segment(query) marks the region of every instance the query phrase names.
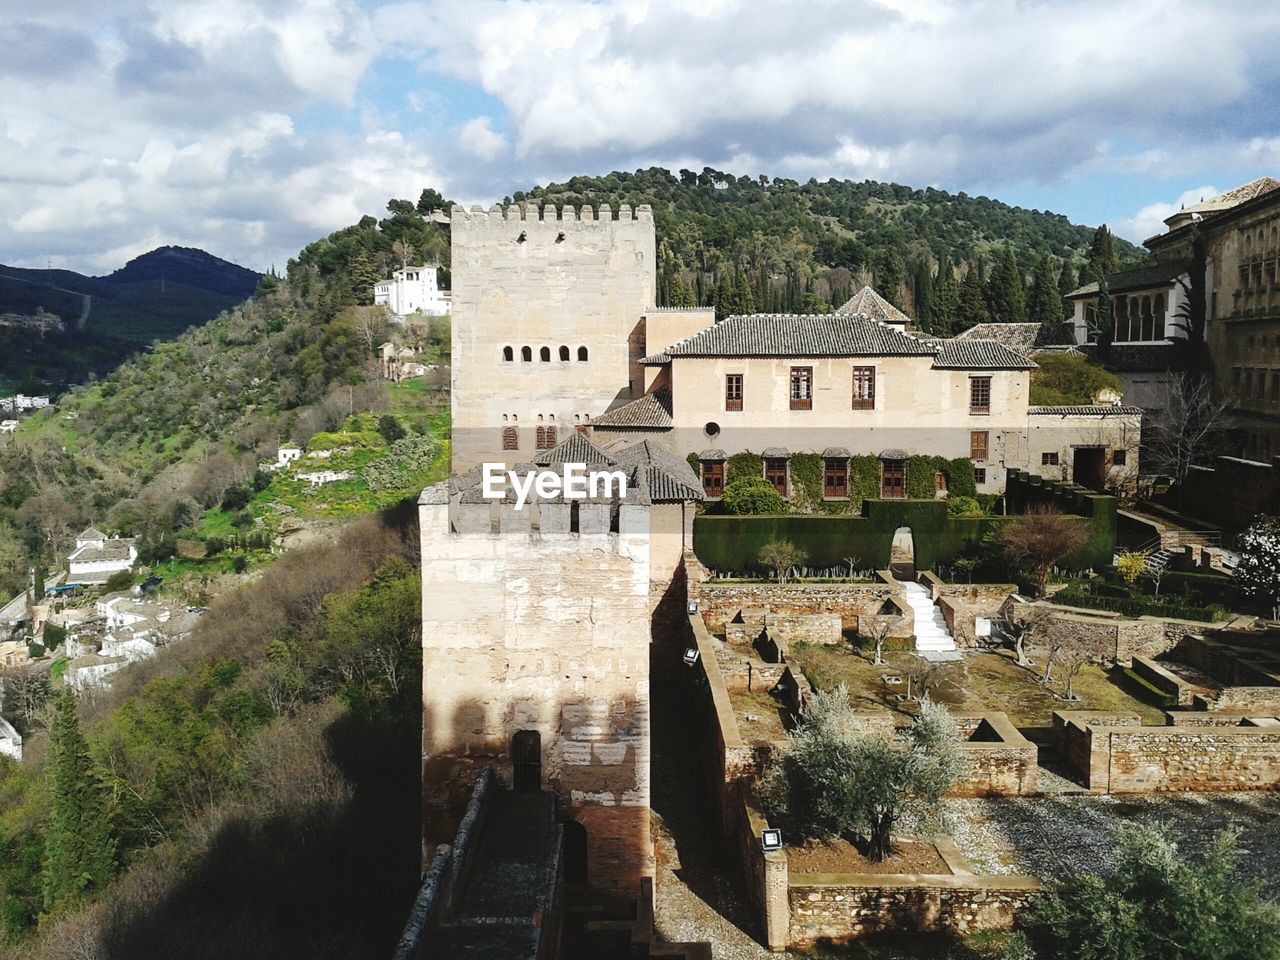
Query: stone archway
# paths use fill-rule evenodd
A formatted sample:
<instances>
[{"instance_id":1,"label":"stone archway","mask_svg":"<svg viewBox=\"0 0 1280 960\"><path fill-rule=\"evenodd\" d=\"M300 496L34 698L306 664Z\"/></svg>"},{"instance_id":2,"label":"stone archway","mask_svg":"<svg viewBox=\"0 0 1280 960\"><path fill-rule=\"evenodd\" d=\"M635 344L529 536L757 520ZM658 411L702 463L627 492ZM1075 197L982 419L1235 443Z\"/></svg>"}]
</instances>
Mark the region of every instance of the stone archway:
<instances>
[{"instance_id":1,"label":"stone archway","mask_svg":"<svg viewBox=\"0 0 1280 960\"><path fill-rule=\"evenodd\" d=\"M894 576L901 580L915 580L915 559L913 534L910 527L899 527L894 533L891 545L890 562L890 569Z\"/></svg>"}]
</instances>

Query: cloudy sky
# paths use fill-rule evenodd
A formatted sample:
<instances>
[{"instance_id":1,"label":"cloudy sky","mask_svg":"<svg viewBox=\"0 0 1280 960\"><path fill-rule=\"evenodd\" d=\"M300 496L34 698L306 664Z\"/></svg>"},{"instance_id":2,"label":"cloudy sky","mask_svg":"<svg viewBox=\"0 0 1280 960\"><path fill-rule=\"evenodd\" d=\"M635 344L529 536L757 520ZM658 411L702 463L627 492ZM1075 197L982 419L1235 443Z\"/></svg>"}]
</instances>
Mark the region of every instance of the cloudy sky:
<instances>
[{"instance_id":1,"label":"cloudy sky","mask_svg":"<svg viewBox=\"0 0 1280 960\"><path fill-rule=\"evenodd\" d=\"M1175 206L1280 170L1280 5L1230 0L840 0L405 0L69 0L48 4L0 0L0 262L109 272L130 257L167 242L195 246L259 269L280 264L305 243L430 185L459 200L487 203L540 181L654 165L795 177L869 178L983 194L1093 224L1104 220L1132 240L1152 234Z\"/></svg>"}]
</instances>

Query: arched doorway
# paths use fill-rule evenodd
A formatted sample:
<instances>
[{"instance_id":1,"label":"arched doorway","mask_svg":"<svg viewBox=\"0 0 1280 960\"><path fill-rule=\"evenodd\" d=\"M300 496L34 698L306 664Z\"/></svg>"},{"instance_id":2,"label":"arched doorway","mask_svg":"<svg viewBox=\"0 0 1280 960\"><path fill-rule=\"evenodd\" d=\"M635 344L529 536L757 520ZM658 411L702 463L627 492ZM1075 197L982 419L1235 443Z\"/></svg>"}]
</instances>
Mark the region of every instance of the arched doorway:
<instances>
[{"instance_id":1,"label":"arched doorway","mask_svg":"<svg viewBox=\"0 0 1280 960\"><path fill-rule=\"evenodd\" d=\"M580 822L570 820L563 823L563 857L565 882L572 886L585 886L587 882L587 860L588 842L586 829Z\"/></svg>"},{"instance_id":2,"label":"arched doorway","mask_svg":"<svg viewBox=\"0 0 1280 960\"><path fill-rule=\"evenodd\" d=\"M891 546L890 569L894 576L901 580L915 580L914 553L914 543L912 531L909 527L900 527L895 531Z\"/></svg>"},{"instance_id":3,"label":"arched doorway","mask_svg":"<svg viewBox=\"0 0 1280 960\"><path fill-rule=\"evenodd\" d=\"M511 756L513 767L513 789L517 791L537 791L541 789L541 750L540 735L538 731L525 730L515 733L511 742Z\"/></svg>"}]
</instances>

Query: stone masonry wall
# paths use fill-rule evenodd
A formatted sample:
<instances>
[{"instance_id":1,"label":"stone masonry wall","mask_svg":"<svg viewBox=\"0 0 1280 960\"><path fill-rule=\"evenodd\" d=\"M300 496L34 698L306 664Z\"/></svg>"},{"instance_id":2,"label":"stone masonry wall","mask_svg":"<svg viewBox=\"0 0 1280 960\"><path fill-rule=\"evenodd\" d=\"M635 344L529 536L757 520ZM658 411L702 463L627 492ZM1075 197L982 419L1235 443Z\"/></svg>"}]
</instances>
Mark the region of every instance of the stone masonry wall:
<instances>
[{"instance_id":1,"label":"stone masonry wall","mask_svg":"<svg viewBox=\"0 0 1280 960\"><path fill-rule=\"evenodd\" d=\"M1053 716L1060 749L1071 764L1085 776L1092 792L1129 793L1271 789L1280 786L1280 727L1173 724L1160 727L1139 725L1134 717L1059 710Z\"/></svg>"},{"instance_id":2,"label":"stone masonry wall","mask_svg":"<svg viewBox=\"0 0 1280 960\"><path fill-rule=\"evenodd\" d=\"M819 875L814 882L793 882L789 891L792 916L790 942L791 949L810 949L825 941L842 942L884 932L950 933L964 935L1013 927L1019 914L1029 908L1042 890L1035 878L1019 876L931 875L866 875Z\"/></svg>"},{"instance_id":3,"label":"stone masonry wall","mask_svg":"<svg viewBox=\"0 0 1280 960\"><path fill-rule=\"evenodd\" d=\"M840 617L843 630L857 630L860 617L877 615L887 600L895 599L899 608L908 615L901 629L893 635L910 636L913 629L904 595L899 584L877 583L790 584L721 582L712 580L697 582L690 576L689 598L698 602L708 627L714 633L724 632L726 623L743 611L756 611L775 616L818 615L835 615Z\"/></svg>"}]
</instances>

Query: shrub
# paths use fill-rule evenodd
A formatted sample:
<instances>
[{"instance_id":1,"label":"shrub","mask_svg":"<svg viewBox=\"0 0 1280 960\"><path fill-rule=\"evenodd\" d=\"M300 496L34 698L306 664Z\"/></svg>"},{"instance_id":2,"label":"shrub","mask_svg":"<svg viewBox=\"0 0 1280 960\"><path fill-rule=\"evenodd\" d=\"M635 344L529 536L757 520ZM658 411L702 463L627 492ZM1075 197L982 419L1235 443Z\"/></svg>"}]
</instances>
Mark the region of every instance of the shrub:
<instances>
[{"instance_id":1,"label":"shrub","mask_svg":"<svg viewBox=\"0 0 1280 960\"><path fill-rule=\"evenodd\" d=\"M131 585L133 581L133 577L130 571L125 570L114 573L104 582L104 590L107 592L116 592L127 590Z\"/></svg>"},{"instance_id":2,"label":"shrub","mask_svg":"<svg viewBox=\"0 0 1280 960\"><path fill-rule=\"evenodd\" d=\"M1274 518L1262 517L1254 521L1240 537L1239 545L1240 559L1234 571L1233 576L1243 596L1256 602L1259 606L1273 614L1280 606L1280 522Z\"/></svg>"},{"instance_id":3,"label":"shrub","mask_svg":"<svg viewBox=\"0 0 1280 960\"><path fill-rule=\"evenodd\" d=\"M1114 867L1105 877L1083 873L1062 888L1043 897L1032 912L1029 931L1040 956L1047 960L1276 960L1280 957L1280 908L1264 899L1258 884L1240 880L1236 870L1240 860L1234 831L1222 833L1201 859L1188 861L1162 827L1121 826Z\"/></svg>"},{"instance_id":4,"label":"shrub","mask_svg":"<svg viewBox=\"0 0 1280 960\"><path fill-rule=\"evenodd\" d=\"M974 497L960 495L962 496L951 496L947 502L947 515L953 517L972 518L984 517L986 512Z\"/></svg>"},{"instance_id":5,"label":"shrub","mask_svg":"<svg viewBox=\"0 0 1280 960\"><path fill-rule=\"evenodd\" d=\"M380 491L405 488L414 484L422 474L429 470L440 451L440 444L432 438L424 435L408 435L394 442L388 454L365 467L361 475L371 490Z\"/></svg>"},{"instance_id":6,"label":"shrub","mask_svg":"<svg viewBox=\"0 0 1280 960\"><path fill-rule=\"evenodd\" d=\"M772 485L762 477L746 476L732 481L726 485L722 498L722 505L726 512L737 515L751 515L785 513L784 502Z\"/></svg>"},{"instance_id":7,"label":"shrub","mask_svg":"<svg viewBox=\"0 0 1280 960\"><path fill-rule=\"evenodd\" d=\"M406 431L397 418L390 414L384 414L378 419L377 426L378 431L388 444L392 444L406 436Z\"/></svg>"},{"instance_id":8,"label":"shrub","mask_svg":"<svg viewBox=\"0 0 1280 960\"><path fill-rule=\"evenodd\" d=\"M1116 561L1116 567L1124 583L1131 589L1136 586L1139 578L1144 572L1149 554L1145 551L1126 551L1119 556Z\"/></svg>"}]
</instances>

